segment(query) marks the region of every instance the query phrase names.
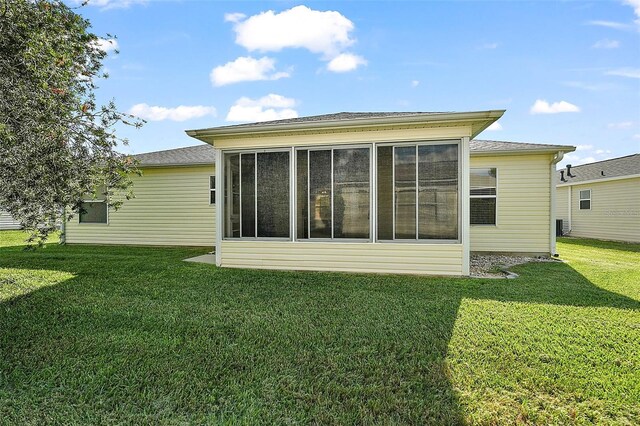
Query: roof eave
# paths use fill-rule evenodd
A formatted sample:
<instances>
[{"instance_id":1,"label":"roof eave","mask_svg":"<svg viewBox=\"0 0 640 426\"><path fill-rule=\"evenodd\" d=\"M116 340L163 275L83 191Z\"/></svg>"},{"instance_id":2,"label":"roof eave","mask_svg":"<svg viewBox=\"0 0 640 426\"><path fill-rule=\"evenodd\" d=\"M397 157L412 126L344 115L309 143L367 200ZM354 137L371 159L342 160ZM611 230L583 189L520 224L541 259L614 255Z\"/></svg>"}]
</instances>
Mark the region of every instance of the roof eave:
<instances>
[{"instance_id":1,"label":"roof eave","mask_svg":"<svg viewBox=\"0 0 640 426\"><path fill-rule=\"evenodd\" d=\"M335 129L371 127L382 125L396 125L425 123L434 124L450 122L477 122L479 126L473 126L472 138L485 129L502 116L506 110L489 110L487 111L463 112L407 115L403 116L394 116L371 118L356 118L345 120L314 121L293 123L238 126L186 130L187 135L198 139L207 142L206 138L264 134L289 131L293 132L314 129L330 130Z\"/></svg>"},{"instance_id":2,"label":"roof eave","mask_svg":"<svg viewBox=\"0 0 640 426\"><path fill-rule=\"evenodd\" d=\"M567 153L568 152L572 152L576 150L576 148L572 146L559 146L555 147L549 147L529 149L503 150L470 151L470 156L480 156L503 155L514 155L526 153L547 154L555 154L559 152Z\"/></svg>"}]
</instances>

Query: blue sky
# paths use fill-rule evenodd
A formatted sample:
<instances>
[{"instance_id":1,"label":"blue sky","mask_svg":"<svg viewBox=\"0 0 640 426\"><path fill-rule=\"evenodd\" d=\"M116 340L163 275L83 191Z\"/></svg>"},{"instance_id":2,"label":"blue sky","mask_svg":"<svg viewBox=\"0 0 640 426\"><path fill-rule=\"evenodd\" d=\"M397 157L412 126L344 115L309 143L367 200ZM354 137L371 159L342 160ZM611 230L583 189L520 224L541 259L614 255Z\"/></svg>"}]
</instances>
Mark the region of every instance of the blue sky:
<instances>
[{"instance_id":1,"label":"blue sky","mask_svg":"<svg viewBox=\"0 0 640 426\"><path fill-rule=\"evenodd\" d=\"M77 10L92 22L94 32L105 39L118 36L114 44L104 43L108 51L117 45L118 53L111 51L104 63L111 77L101 82L98 94L103 101L114 98L120 110L131 112L149 120L142 129L117 129L131 144L122 151L138 153L197 144L183 130L254 121L346 111L470 111L492 109L507 109L497 128L485 131L479 138L501 140L575 145L579 148L563 162L577 164L640 152L640 0L577 2L484 2L396 2L343 1L339 2L248 2L96 0Z\"/></svg>"}]
</instances>

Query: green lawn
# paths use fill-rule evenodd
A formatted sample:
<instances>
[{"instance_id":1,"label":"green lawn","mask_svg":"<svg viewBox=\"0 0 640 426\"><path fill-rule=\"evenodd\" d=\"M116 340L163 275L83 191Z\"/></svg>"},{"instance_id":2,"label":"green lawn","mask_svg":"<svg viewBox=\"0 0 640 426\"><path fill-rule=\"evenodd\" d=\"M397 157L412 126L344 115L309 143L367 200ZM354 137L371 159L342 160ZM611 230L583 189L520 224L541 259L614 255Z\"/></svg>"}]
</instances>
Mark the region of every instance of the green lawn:
<instances>
[{"instance_id":1,"label":"green lawn","mask_svg":"<svg viewBox=\"0 0 640 426\"><path fill-rule=\"evenodd\" d=\"M194 424L343 424L366 423L454 424L463 423L496 424L532 423L543 424L640 424L640 246L566 239L558 244L564 263L536 263L513 268L521 277L514 280L468 279L231 270L180 261L185 258L203 253L204 249L74 246L51 244L34 253L21 250L22 233L4 231L0 233L0 424Z\"/></svg>"}]
</instances>

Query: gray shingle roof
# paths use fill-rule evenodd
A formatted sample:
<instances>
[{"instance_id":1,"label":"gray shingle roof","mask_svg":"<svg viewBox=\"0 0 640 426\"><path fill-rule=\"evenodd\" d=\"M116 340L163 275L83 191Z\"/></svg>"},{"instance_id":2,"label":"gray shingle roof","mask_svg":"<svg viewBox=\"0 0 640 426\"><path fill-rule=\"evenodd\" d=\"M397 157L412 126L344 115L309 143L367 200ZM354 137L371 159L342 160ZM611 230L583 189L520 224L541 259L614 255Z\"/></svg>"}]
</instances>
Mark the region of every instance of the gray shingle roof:
<instances>
[{"instance_id":1,"label":"gray shingle roof","mask_svg":"<svg viewBox=\"0 0 640 426\"><path fill-rule=\"evenodd\" d=\"M217 129L271 125L276 125L298 123L334 121L391 117L427 115L442 114L446 112L340 112L338 113L324 114L320 115L308 116L277 120L249 123L245 123L220 127Z\"/></svg>"},{"instance_id":2,"label":"gray shingle roof","mask_svg":"<svg viewBox=\"0 0 640 426\"><path fill-rule=\"evenodd\" d=\"M626 156L610 159L592 163L571 167L571 174L576 177L566 177L566 168L561 169L565 171L565 178L567 182L560 182L560 171L558 171L556 179L558 184L571 184L588 181L640 174L640 154L634 154Z\"/></svg>"},{"instance_id":3,"label":"gray shingle roof","mask_svg":"<svg viewBox=\"0 0 640 426\"><path fill-rule=\"evenodd\" d=\"M210 145L204 144L194 146L158 151L134 155L134 158L140 161L141 166L161 166L184 165L211 164L215 163L215 149Z\"/></svg>"},{"instance_id":4,"label":"gray shingle roof","mask_svg":"<svg viewBox=\"0 0 640 426\"><path fill-rule=\"evenodd\" d=\"M213 146L206 144L201 144L195 146L138 154L133 157L139 160L142 166L161 166L211 164L215 163L215 152ZM520 151L524 152L537 151L551 151L561 149L574 148L569 146L497 141L479 140L472 140L470 143L470 149L472 153L489 153L512 152Z\"/></svg>"},{"instance_id":5,"label":"gray shingle roof","mask_svg":"<svg viewBox=\"0 0 640 426\"><path fill-rule=\"evenodd\" d=\"M536 143L512 142L505 141L483 140L474 139L470 141L470 148L471 152L493 152L516 151L548 151L567 150L572 151L575 149L573 146L565 145L538 144Z\"/></svg>"}]
</instances>

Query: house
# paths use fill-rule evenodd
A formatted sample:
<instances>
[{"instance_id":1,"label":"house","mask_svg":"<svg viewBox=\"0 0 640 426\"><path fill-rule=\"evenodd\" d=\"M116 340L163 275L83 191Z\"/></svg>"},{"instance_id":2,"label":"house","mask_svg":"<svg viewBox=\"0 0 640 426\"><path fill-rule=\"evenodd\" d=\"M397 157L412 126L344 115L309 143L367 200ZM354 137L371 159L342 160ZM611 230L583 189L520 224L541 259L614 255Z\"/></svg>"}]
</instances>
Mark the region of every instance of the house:
<instances>
[{"instance_id":1,"label":"house","mask_svg":"<svg viewBox=\"0 0 640 426\"><path fill-rule=\"evenodd\" d=\"M20 222L11 216L11 214L5 210L0 209L0 230L18 230L23 228Z\"/></svg>"},{"instance_id":2,"label":"house","mask_svg":"<svg viewBox=\"0 0 640 426\"><path fill-rule=\"evenodd\" d=\"M631 155L567 168L557 172L557 190L556 217L562 220L563 233L571 236L632 242L640 242L640 154Z\"/></svg>"},{"instance_id":3,"label":"house","mask_svg":"<svg viewBox=\"0 0 640 426\"><path fill-rule=\"evenodd\" d=\"M342 113L187 131L206 145L139 155L144 177L133 177L136 198L126 202L118 212L111 211L104 200L87 200L87 207L101 210L98 214L87 214L66 224L67 243L187 245L216 246L216 265L226 267L452 275L469 275L469 251L522 253L547 255L555 253L555 165L572 146L471 140L501 116L504 110L456 113Z\"/></svg>"}]
</instances>

